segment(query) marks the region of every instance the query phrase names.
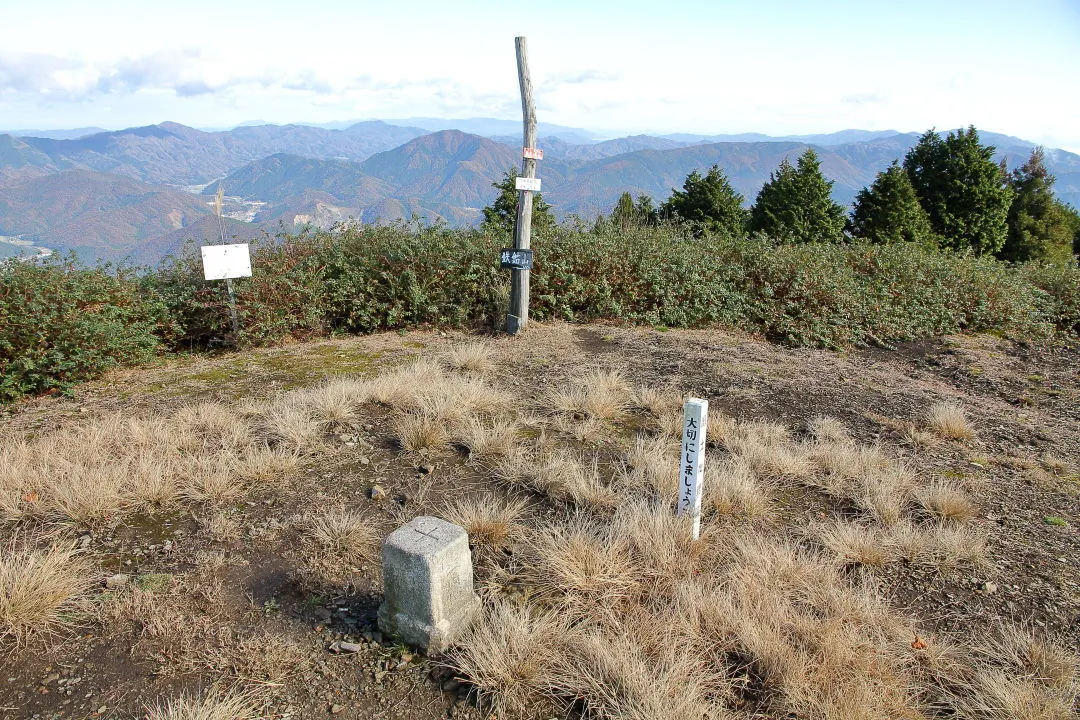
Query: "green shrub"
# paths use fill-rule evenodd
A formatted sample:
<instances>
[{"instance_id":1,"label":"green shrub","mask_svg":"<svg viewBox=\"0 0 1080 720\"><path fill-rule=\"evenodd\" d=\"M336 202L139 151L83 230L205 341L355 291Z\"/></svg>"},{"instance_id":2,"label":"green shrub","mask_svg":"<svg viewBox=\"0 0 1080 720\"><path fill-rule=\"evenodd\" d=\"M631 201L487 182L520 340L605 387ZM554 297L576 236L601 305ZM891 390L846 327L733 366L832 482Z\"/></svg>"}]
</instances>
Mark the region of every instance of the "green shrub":
<instances>
[{"instance_id":1,"label":"green shrub","mask_svg":"<svg viewBox=\"0 0 1080 720\"><path fill-rule=\"evenodd\" d=\"M1063 264L1039 262L1033 262L1018 266L1017 273L1024 281L1045 294L1045 313L1049 321L1053 323L1057 329L1063 332L1073 332L1080 331L1080 268L1075 264Z\"/></svg>"},{"instance_id":2,"label":"green shrub","mask_svg":"<svg viewBox=\"0 0 1080 720\"><path fill-rule=\"evenodd\" d=\"M241 333L233 338L225 283L203 281L201 261L193 246L136 281L129 270L78 269L69 264L5 264L0 301L0 400L69 385L116 363L136 362L152 354L159 340L172 349L196 349L228 344L251 346L336 333L364 333L420 326L501 326L506 311L509 273L498 268L497 251L511 239L494 228L458 230L398 223L267 239L252 246L253 277L234 280ZM1080 329L1080 268L1042 264L1011 265L986 257L923 248L911 243L782 245L762 236L732 238L718 233L696 237L677 225L619 227L607 222L588 229L580 224L557 226L534 240L534 269L531 275L531 316L576 321L604 319L662 327L735 326L784 343L832 348L903 341L963 330L990 331L1033 340Z\"/></svg>"},{"instance_id":3,"label":"green shrub","mask_svg":"<svg viewBox=\"0 0 1080 720\"><path fill-rule=\"evenodd\" d=\"M131 270L104 267L76 268L73 259L63 261L25 262L12 261L0 263L0 402L8 402L25 394L56 390L67 391L77 382L91 378L114 366L145 361L153 356L159 345L159 337L170 333L163 307L147 300L140 294Z\"/></svg>"}]
</instances>

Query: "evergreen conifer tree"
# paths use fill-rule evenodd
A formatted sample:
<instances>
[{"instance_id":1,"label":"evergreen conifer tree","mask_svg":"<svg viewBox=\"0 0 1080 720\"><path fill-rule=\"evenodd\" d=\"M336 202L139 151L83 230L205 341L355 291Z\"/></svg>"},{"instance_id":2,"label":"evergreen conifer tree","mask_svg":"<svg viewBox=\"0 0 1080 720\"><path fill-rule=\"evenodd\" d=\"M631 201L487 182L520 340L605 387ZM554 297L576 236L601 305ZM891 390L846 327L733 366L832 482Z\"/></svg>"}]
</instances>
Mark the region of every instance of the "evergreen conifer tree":
<instances>
[{"instance_id":1,"label":"evergreen conifer tree","mask_svg":"<svg viewBox=\"0 0 1080 720\"><path fill-rule=\"evenodd\" d=\"M629 192L623 192L618 199L610 217L611 222L621 229L651 225L655 224L657 220L657 212L650 197L643 194L639 195L636 204Z\"/></svg>"},{"instance_id":2,"label":"evergreen conifer tree","mask_svg":"<svg viewBox=\"0 0 1080 720\"><path fill-rule=\"evenodd\" d=\"M500 192L492 203L482 209L484 226L502 233L513 234L518 202L518 192L515 185L518 174L517 169L511 168L504 173L502 180L491 183ZM543 200L541 193L533 193L532 198L533 207L531 228L533 236L548 232L557 224L550 205Z\"/></svg>"},{"instance_id":3,"label":"evergreen conifer tree","mask_svg":"<svg viewBox=\"0 0 1080 720\"><path fill-rule=\"evenodd\" d=\"M1055 197L1052 189L1055 179L1045 167L1043 148L1036 147L1026 163L1011 174L1010 184L1015 194L1008 215L1006 240L997 257L1013 261L1042 260L1057 262L1068 262L1072 261L1074 228L1066 206Z\"/></svg>"},{"instance_id":4,"label":"evergreen conifer tree","mask_svg":"<svg viewBox=\"0 0 1080 720\"><path fill-rule=\"evenodd\" d=\"M982 145L974 126L951 133L944 140L933 130L928 130L905 156L903 164L922 206L928 214L932 231L939 236L942 245L956 249L972 249L978 254L997 253L1005 243L1007 228L1006 222L1013 195L1007 177L993 159L994 147Z\"/></svg>"},{"instance_id":5,"label":"evergreen conifer tree","mask_svg":"<svg viewBox=\"0 0 1080 720\"><path fill-rule=\"evenodd\" d=\"M611 214L611 221L615 226L625 230L638 224L633 198L629 192L623 192L620 196Z\"/></svg>"},{"instance_id":6,"label":"evergreen conifer tree","mask_svg":"<svg viewBox=\"0 0 1080 720\"><path fill-rule=\"evenodd\" d=\"M878 173L872 185L860 191L856 198L850 225L852 235L876 243L914 242L922 244L934 243L927 214L920 204L906 173L895 160L888 169Z\"/></svg>"},{"instance_id":7,"label":"evergreen conifer tree","mask_svg":"<svg viewBox=\"0 0 1080 720\"><path fill-rule=\"evenodd\" d=\"M735 191L724 174L717 165L713 165L704 177L695 169L685 179L682 191L673 189L671 197L661 206L661 214L687 223L699 231L719 232L734 236L744 233L748 213L742 205L744 197Z\"/></svg>"},{"instance_id":8,"label":"evergreen conifer tree","mask_svg":"<svg viewBox=\"0 0 1080 720\"><path fill-rule=\"evenodd\" d=\"M814 150L808 147L794 167L785 159L759 192L750 214L749 228L754 231L761 231L778 238L797 243L820 242L836 242L842 240L846 219L845 209L831 199L832 181L827 180L820 171L820 162Z\"/></svg>"}]
</instances>

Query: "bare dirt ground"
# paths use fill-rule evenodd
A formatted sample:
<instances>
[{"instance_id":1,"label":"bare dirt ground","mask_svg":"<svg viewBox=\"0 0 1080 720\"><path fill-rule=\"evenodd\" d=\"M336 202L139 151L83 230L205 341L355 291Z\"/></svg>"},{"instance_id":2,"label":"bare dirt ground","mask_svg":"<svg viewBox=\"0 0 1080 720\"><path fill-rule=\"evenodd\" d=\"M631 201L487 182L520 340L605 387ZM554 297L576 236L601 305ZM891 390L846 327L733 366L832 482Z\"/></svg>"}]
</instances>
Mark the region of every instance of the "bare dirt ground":
<instances>
[{"instance_id":1,"label":"bare dirt ground","mask_svg":"<svg viewBox=\"0 0 1080 720\"><path fill-rule=\"evenodd\" d=\"M883 350L835 352L785 348L737 333L537 324L518 339L423 331L342 339L215 356L171 359L155 367L121 371L78 388L74 398L48 397L23 402L0 413L0 447L77 437L80 429L113 416L170 417L200 403L214 403L242 416L252 406L336 378L371 378L419 359L437 360L464 343L482 343L492 350L487 382L525 404L537 404L584 371L619 371L629 384L709 399L711 416L783 424L795 443L811 437L810 423L820 415L838 419L859 446L875 447L925 480L946 483L972 499L975 511L964 527L986 542L980 558L944 566L899 560L847 570L872 576L889 604L928 633L978 640L1010 622L1076 651L1080 637L1080 348L1028 346L990 336L954 336ZM167 501L127 505L82 520L31 511L39 496L26 490L1 526L8 552L20 544L75 546L91 582L53 630L6 637L0 667L0 718L140 718L167 698L238 688L253 699L262 718L459 718L485 716L466 678L379 633L374 621L382 590L377 551L361 551L345 563L311 542L314 517L340 511L359 511L376 539L419 514L441 515L460 497L514 496L526 504L522 523L532 525L560 511L560 504L541 492L508 491L505 479L455 444L438 451L407 452L388 404L373 402L298 450L296 462L282 462L273 479L231 493L226 488ZM802 542L808 527L854 512L845 501L780 476L773 482L768 529ZM960 404L975 429L971 439L941 439L928 426L927 412L942 401ZM783 715L748 692L727 706L740 717L812 717L812 713ZM478 549L477 581L484 601L507 590ZM584 418L573 418L579 443L603 445ZM631 417L619 442L630 442L638 421ZM335 652L342 642L357 644L357 652ZM718 526L728 521L714 513L705 520ZM527 423L526 433L548 431Z\"/></svg>"}]
</instances>

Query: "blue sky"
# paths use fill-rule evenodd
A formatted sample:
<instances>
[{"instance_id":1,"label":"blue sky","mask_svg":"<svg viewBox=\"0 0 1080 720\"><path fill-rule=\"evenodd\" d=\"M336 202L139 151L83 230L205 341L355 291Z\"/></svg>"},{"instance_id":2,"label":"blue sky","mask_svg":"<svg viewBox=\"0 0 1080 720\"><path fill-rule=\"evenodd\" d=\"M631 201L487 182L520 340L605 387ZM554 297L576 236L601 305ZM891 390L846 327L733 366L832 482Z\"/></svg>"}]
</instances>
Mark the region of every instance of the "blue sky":
<instances>
[{"instance_id":1,"label":"blue sky","mask_svg":"<svg viewBox=\"0 0 1080 720\"><path fill-rule=\"evenodd\" d=\"M100 126L110 129L172 120L199 127L222 127L257 119L273 122L318 122L415 116L520 118L512 38L527 35L541 120L609 132L663 132L800 134L854 128L911 131L969 125L1080 152L1080 0L843 2L633 2L468 2L260 1L159 3L110 1L0 0L5 36L0 49L0 129Z\"/></svg>"}]
</instances>

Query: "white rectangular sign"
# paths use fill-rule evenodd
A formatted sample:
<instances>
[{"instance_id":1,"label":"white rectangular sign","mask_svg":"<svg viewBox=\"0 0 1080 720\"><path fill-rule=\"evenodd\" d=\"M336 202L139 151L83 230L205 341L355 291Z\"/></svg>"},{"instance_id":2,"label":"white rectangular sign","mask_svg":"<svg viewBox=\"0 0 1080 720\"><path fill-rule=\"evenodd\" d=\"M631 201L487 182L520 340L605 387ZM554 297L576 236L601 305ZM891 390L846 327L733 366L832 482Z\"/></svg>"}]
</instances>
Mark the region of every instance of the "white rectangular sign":
<instances>
[{"instance_id":1,"label":"white rectangular sign","mask_svg":"<svg viewBox=\"0 0 1080 720\"><path fill-rule=\"evenodd\" d=\"M539 192L541 189L541 180L537 178L516 177L516 181L515 186L518 191L530 191Z\"/></svg>"},{"instance_id":2,"label":"white rectangular sign","mask_svg":"<svg viewBox=\"0 0 1080 720\"><path fill-rule=\"evenodd\" d=\"M522 151L523 155L523 158L530 159L539 160L543 160L543 150L538 148L534 148L524 147Z\"/></svg>"},{"instance_id":3,"label":"white rectangular sign","mask_svg":"<svg viewBox=\"0 0 1080 720\"><path fill-rule=\"evenodd\" d=\"M201 252L204 269L204 276L206 280L218 280L252 276L249 248L249 244L226 244L228 245L201 246Z\"/></svg>"},{"instance_id":4,"label":"white rectangular sign","mask_svg":"<svg viewBox=\"0 0 1080 720\"><path fill-rule=\"evenodd\" d=\"M701 502L704 456L708 415L708 401L691 397L685 404L680 458L678 515L690 515L693 522L693 539L697 540L700 536Z\"/></svg>"}]
</instances>

